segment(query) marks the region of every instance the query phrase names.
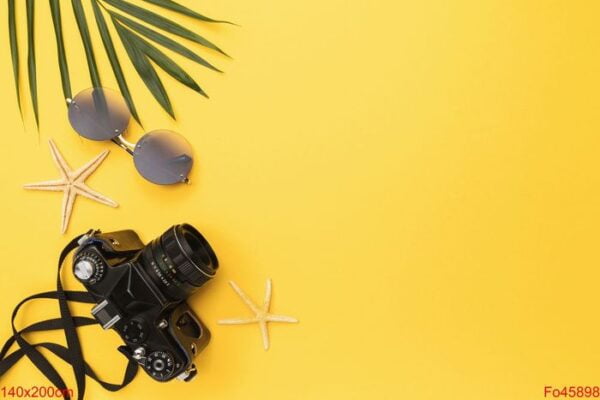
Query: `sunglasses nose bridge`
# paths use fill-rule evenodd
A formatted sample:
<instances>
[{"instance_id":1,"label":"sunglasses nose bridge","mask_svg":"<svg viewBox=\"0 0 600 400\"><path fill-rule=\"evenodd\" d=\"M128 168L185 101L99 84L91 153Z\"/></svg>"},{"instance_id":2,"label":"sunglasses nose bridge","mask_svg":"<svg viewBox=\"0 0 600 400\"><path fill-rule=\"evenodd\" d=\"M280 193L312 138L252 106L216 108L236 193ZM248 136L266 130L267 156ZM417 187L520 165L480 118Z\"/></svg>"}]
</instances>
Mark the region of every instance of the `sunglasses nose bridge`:
<instances>
[{"instance_id":1,"label":"sunglasses nose bridge","mask_svg":"<svg viewBox=\"0 0 600 400\"><path fill-rule=\"evenodd\" d=\"M134 156L135 144L128 141L124 138L122 134L121 134L110 140L114 143L125 150L131 155Z\"/></svg>"}]
</instances>

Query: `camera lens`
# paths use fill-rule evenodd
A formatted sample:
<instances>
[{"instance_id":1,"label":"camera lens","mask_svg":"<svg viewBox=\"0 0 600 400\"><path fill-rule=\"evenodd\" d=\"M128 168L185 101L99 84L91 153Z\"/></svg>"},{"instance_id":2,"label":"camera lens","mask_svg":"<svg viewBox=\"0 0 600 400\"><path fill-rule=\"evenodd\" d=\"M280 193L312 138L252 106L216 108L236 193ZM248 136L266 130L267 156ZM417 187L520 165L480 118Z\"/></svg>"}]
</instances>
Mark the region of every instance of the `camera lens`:
<instances>
[{"instance_id":1,"label":"camera lens","mask_svg":"<svg viewBox=\"0 0 600 400\"><path fill-rule=\"evenodd\" d=\"M195 228L187 224L173 226L162 235L147 245L142 252L142 256L140 260L144 265L146 271L157 285L173 300L184 300L188 297L197 289L209 280L213 278L218 268L218 260L209 243Z\"/></svg>"}]
</instances>

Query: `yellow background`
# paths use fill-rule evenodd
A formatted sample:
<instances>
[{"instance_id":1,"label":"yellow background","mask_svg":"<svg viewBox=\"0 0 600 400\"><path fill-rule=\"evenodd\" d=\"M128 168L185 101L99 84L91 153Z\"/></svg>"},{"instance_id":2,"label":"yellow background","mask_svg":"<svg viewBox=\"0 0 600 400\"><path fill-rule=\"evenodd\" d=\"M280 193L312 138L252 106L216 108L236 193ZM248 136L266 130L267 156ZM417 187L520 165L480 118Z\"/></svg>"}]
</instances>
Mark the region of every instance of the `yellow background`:
<instances>
[{"instance_id":1,"label":"yellow background","mask_svg":"<svg viewBox=\"0 0 600 400\"><path fill-rule=\"evenodd\" d=\"M8 337L10 310L25 295L54 288L56 257L67 239L92 227L107 231L133 227L148 241L174 223L189 222L201 228L217 251L222 267L217 277L190 302L212 330L214 340L198 359L199 375L193 383L158 384L141 372L132 385L113 395L88 379L89 399L487 399L542 399L544 385L598 385L600 373L597 311L600 151L600 5L594 1L239 1L181 1L209 15L233 20L243 27L207 26L182 17L176 19L207 35L235 57L232 61L196 48L227 72L220 76L178 57L213 98L206 100L163 75L180 119L175 123L162 113L127 61L124 65L147 129L174 128L191 140L198 160L190 186L156 187L137 176L129 156L113 145L80 140L69 127L63 103L47 2L38 2L37 24L41 128L36 134L27 95L24 130L14 98L7 36L2 28L0 74L3 83L0 158L2 190L0 335ZM59 235L61 195L22 191L21 184L57 177L46 142L53 137L74 168L109 147L112 153L88 183L121 204L116 210L80 198L67 235ZM257 326L217 326L215 320L248 313L226 282L234 278L255 300L262 298L266 277L274 281L274 311L299 317L299 325L270 324L272 348L264 353ZM94 327L82 330L86 356L104 378L119 381L124 358L116 352L117 336ZM62 1L75 92L90 85L69 1ZM25 360L1 380L0 385L41 385L47 381ZM19 325L57 313L55 302L27 306ZM105 86L116 87L95 30L95 42ZM20 2L21 49L25 51L24 2ZM142 128L134 126L128 136L133 141L141 136ZM74 388L69 367L59 368ZM61 340L59 333L32 337ZM6 21L6 7L1 6L0 21ZM80 287L65 273L70 288ZM85 316L89 307L75 308Z\"/></svg>"}]
</instances>

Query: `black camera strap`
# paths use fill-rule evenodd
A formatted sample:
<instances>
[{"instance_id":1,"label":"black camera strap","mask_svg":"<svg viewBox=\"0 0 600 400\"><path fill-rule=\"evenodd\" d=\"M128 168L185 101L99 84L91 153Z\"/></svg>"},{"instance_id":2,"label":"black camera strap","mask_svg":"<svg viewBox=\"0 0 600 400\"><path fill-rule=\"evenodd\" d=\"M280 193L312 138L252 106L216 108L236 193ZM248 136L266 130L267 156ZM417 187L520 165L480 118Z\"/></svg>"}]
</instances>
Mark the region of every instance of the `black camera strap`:
<instances>
[{"instance_id":1,"label":"black camera strap","mask_svg":"<svg viewBox=\"0 0 600 400\"><path fill-rule=\"evenodd\" d=\"M121 384L108 383L100 379L92 369L84 360L80 342L76 328L91 325L97 324L96 320L91 318L72 315L67 302L95 303L94 299L88 292L78 291L64 291L60 276L62 266L68 254L78 246L79 236L72 240L63 250L59 258L57 280L57 290L35 294L24 299L16 306L12 314L11 323L13 334L6 342L0 351L0 378L24 356L28 357L31 361L60 392L65 400L71 400L68 389L62 377L39 350L40 347L48 350L72 366L77 386L77 400L83 400L85 392L85 385L86 375L96 381L108 391L117 391L128 385L134 378L138 369L138 364L121 346L119 350L129 359ZM59 301L60 318L50 319L32 324L18 331L15 326L15 319L20 308L26 303L36 299L55 299ZM64 329L67 346L45 342L32 344L23 337L25 333ZM8 352L15 341L20 348L9 354Z\"/></svg>"}]
</instances>

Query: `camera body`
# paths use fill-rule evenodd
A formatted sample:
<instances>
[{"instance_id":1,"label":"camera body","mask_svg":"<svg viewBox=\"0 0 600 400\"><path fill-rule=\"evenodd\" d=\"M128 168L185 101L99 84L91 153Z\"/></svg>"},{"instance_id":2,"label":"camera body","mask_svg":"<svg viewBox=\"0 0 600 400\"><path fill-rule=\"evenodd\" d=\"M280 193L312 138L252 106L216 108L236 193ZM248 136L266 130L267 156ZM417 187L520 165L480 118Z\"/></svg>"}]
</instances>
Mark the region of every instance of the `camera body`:
<instances>
[{"instance_id":1,"label":"camera body","mask_svg":"<svg viewBox=\"0 0 600 400\"><path fill-rule=\"evenodd\" d=\"M212 278L218 267L218 261L208 242L190 224L172 226L168 231L146 246L134 231L129 230L107 233L92 231L82 238L73 259L73 273L98 303L92 308L92 314L104 329L114 329L126 344L118 349L136 360L152 378L162 382L177 378L188 382L197 374L193 359L210 341L210 332L185 301L195 290Z\"/></svg>"}]
</instances>

